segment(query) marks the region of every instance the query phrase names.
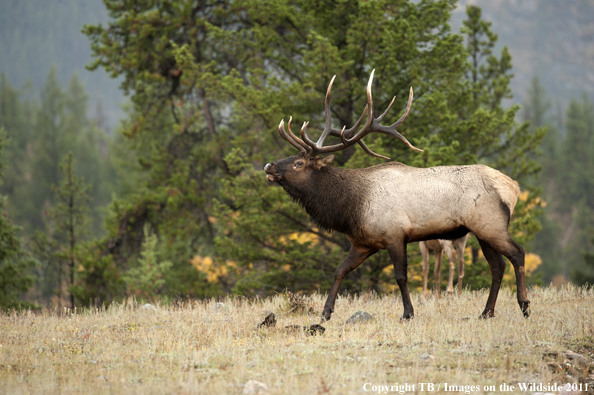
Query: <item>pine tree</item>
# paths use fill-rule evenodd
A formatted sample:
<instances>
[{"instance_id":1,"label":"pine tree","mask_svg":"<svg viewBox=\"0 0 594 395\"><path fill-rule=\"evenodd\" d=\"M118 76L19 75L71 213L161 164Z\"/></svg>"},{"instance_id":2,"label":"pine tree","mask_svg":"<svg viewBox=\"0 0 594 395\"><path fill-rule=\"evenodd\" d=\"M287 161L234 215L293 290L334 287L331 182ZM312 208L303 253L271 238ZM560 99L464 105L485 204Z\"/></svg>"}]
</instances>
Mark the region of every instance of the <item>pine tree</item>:
<instances>
[{"instance_id":1,"label":"pine tree","mask_svg":"<svg viewBox=\"0 0 594 395\"><path fill-rule=\"evenodd\" d=\"M579 285L583 285L587 284L591 287L594 286L594 253L590 247L590 251L583 252L584 265L582 267L578 267L573 274L573 280ZM594 240L593 239L591 244L594 244Z\"/></svg>"},{"instance_id":2,"label":"pine tree","mask_svg":"<svg viewBox=\"0 0 594 395\"><path fill-rule=\"evenodd\" d=\"M128 289L128 293L137 297L145 299L159 295L165 282L164 276L171 267L172 263L168 261L163 261L159 259L158 246L158 239L156 235L152 233L148 224L144 228L143 232L144 238L137 266L127 271L124 277Z\"/></svg>"},{"instance_id":3,"label":"pine tree","mask_svg":"<svg viewBox=\"0 0 594 395\"><path fill-rule=\"evenodd\" d=\"M227 73L238 62L224 53L220 40L215 40L211 32L214 27L236 28L242 15L232 2L208 1L171 1L160 3L156 10L151 3L132 5L124 0L105 3L113 20L106 26L86 26L84 31L90 37L96 58L90 68L103 67L113 75L123 75L123 90L131 93L132 104L129 118L116 138L115 157L117 177L121 179L108 221L108 237L99 243L104 252L110 255L122 273L133 267L142 247L142 230L149 223L163 244L163 259L172 261L172 268L166 275L165 293L206 296L203 292L208 286L205 274L198 271L189 263L194 255L208 256L214 253L214 232L211 212L211 201L219 189L221 177L227 172L223 159L231 128L222 114L227 110L226 97L212 84L218 77L212 73ZM171 43L186 44L193 57L206 67L199 78L182 82L183 72L176 62ZM142 32L139 37L135 32L138 27Z\"/></svg>"},{"instance_id":4,"label":"pine tree","mask_svg":"<svg viewBox=\"0 0 594 395\"><path fill-rule=\"evenodd\" d=\"M27 292L33 283L33 279L31 272L35 263L29 254L23 249L21 240L17 235L20 229L16 226L12 222L4 211L6 198L0 195L0 309L4 309L28 307L34 307L35 305L29 302L23 301L21 297L23 293ZM0 183L2 179L2 171L4 167L4 151L7 144L6 132L0 126Z\"/></svg>"},{"instance_id":5,"label":"pine tree","mask_svg":"<svg viewBox=\"0 0 594 395\"><path fill-rule=\"evenodd\" d=\"M585 96L579 101L573 100L567 109L565 127L566 135L561 148L561 165L563 173L559 179L560 189L560 199L559 212L562 216L565 237L560 240L563 253L562 263L565 275L578 283L582 282L579 269L583 266L583 258L582 254L591 239L592 224L594 221L594 104Z\"/></svg>"},{"instance_id":6,"label":"pine tree","mask_svg":"<svg viewBox=\"0 0 594 395\"><path fill-rule=\"evenodd\" d=\"M112 19L108 26L86 26L85 33L90 37L96 61L89 68L103 67L115 76L123 76L123 89L131 94L133 104L119 140L119 174L128 175L131 169L140 169L133 178L134 188L124 189L112 207L108 237L99 244L124 272L132 267L141 249L143 225L149 222L163 244L163 259L173 262L162 292L200 294L205 288L206 275L189 264L193 255L214 257L214 264L231 268L239 292L271 292L288 286L311 290L325 285L348 245L343 235L321 232L310 223L305 213L277 188L268 186L261 170L263 164L294 152L276 133L279 120L292 115L295 122L309 120L313 135L323 122L324 94L332 75L336 74L331 106L333 124L351 126L365 107L365 86L371 70L375 68L374 105L383 110L396 94L392 118L405 106L410 86L415 87L414 109L401 130L412 143L425 149L423 154L413 153L384 136L367 136L369 148L415 167L483 162L499 168L524 182L538 170L527 154L539 144L539 133L532 134L527 125L515 125L516 107L502 109L501 100L509 95L510 57L506 50L500 58L490 55L494 36L475 18L480 28L476 35L486 34L491 40L478 46L485 58L477 63L476 84L471 79L469 56L460 35L452 33L448 24L454 2L388 0L369 2L266 1L202 2L167 1L159 6L131 4L122 0L106 3ZM377 290L382 287L379 276L390 263L386 254L378 254L352 276L350 286L362 290L368 283ZM336 162L345 167L363 167L381 162L353 148L338 155ZM536 230L533 213L519 205L513 231L528 237Z\"/></svg>"},{"instance_id":7,"label":"pine tree","mask_svg":"<svg viewBox=\"0 0 594 395\"><path fill-rule=\"evenodd\" d=\"M81 248L81 244L87 239L90 222L89 195L91 187L84 183L83 179L76 176L75 172L73 155L70 151L63 159L59 165L61 174L59 185L53 185L52 188L55 194L55 205L48 208L45 232L37 232L35 239L35 250L40 260L44 263L43 267L45 272L54 272L54 276L44 272L42 286L48 288L57 295L57 305L61 308L62 300L69 299L71 309L75 307L75 294L77 290L75 282L75 276L78 269L78 258ZM66 299L65 291L70 294Z\"/></svg>"}]
</instances>

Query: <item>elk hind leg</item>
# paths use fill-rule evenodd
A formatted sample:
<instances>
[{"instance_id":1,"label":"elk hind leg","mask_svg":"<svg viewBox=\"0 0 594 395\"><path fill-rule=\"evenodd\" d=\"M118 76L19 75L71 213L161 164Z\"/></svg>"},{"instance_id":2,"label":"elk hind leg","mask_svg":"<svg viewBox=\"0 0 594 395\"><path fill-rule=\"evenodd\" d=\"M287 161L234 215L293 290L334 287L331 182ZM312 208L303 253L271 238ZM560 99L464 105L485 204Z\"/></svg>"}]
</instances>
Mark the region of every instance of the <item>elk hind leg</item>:
<instances>
[{"instance_id":1,"label":"elk hind leg","mask_svg":"<svg viewBox=\"0 0 594 395\"><path fill-rule=\"evenodd\" d=\"M466 243L466 238L465 238L463 243L460 243L456 244L456 249L458 257L458 294L461 295L463 286L464 270L465 266L464 255L464 251Z\"/></svg>"},{"instance_id":2,"label":"elk hind leg","mask_svg":"<svg viewBox=\"0 0 594 395\"><path fill-rule=\"evenodd\" d=\"M422 268L423 280L423 296L427 296L428 292L427 287L429 267L429 252L425 242L421 242L420 241L419 246L421 252L423 264Z\"/></svg>"},{"instance_id":3,"label":"elk hind leg","mask_svg":"<svg viewBox=\"0 0 594 395\"><path fill-rule=\"evenodd\" d=\"M355 269L366 259L379 250L370 248L352 245L350 250L347 256L335 271L335 278L331 290L325 303L322 315L322 322L330 320L331 316L334 311L335 302L340 286L346 275Z\"/></svg>"},{"instance_id":4,"label":"elk hind leg","mask_svg":"<svg viewBox=\"0 0 594 395\"><path fill-rule=\"evenodd\" d=\"M407 278L407 256L406 245L405 241L400 243L392 244L387 249L393 264L397 283L400 289L403 303L404 310L402 320L412 319L414 316L414 311L410 297Z\"/></svg>"},{"instance_id":5,"label":"elk hind leg","mask_svg":"<svg viewBox=\"0 0 594 395\"><path fill-rule=\"evenodd\" d=\"M434 288L437 293L438 296L441 296L441 283L440 279L441 275L441 266L442 260L443 250L439 249L434 251L435 258L434 277Z\"/></svg>"},{"instance_id":6,"label":"elk hind leg","mask_svg":"<svg viewBox=\"0 0 594 395\"><path fill-rule=\"evenodd\" d=\"M492 277L492 281L489 295L485 309L481 315L482 318L494 317L495 306L505 269L505 263L501 254L496 251L491 245L477 237L483 253L489 264Z\"/></svg>"},{"instance_id":7,"label":"elk hind leg","mask_svg":"<svg viewBox=\"0 0 594 395\"><path fill-rule=\"evenodd\" d=\"M449 273L447 290L448 294L453 294L454 291L453 282L455 271L455 265L456 259L453 247L448 246L445 250L448 258L449 268Z\"/></svg>"},{"instance_id":8,"label":"elk hind leg","mask_svg":"<svg viewBox=\"0 0 594 395\"><path fill-rule=\"evenodd\" d=\"M527 291L525 279L525 250L506 233L506 238L502 240L498 240L493 246L498 252L508 258L512 264L516 276L517 294L517 300L523 314L527 319L530 314L529 306L530 302L527 297Z\"/></svg>"}]
</instances>

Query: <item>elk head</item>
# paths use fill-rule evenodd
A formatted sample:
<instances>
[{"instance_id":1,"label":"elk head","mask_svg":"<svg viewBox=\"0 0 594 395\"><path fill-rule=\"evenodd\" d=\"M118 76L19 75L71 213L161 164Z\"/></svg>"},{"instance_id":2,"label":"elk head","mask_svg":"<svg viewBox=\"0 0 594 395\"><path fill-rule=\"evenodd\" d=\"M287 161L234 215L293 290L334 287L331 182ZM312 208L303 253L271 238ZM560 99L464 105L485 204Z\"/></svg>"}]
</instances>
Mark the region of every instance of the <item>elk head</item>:
<instances>
[{"instance_id":1,"label":"elk head","mask_svg":"<svg viewBox=\"0 0 594 395\"><path fill-rule=\"evenodd\" d=\"M308 122L304 122L301 128L301 138L295 135L291 128L292 117L290 118L285 131L284 120L280 122L278 129L280 136L300 151L299 155L266 164L265 169L269 182L277 182L281 185L305 180L312 171L318 171L332 162L334 154L318 159L318 155L340 151L355 144L359 144L367 153L375 157L389 160L389 158L371 151L362 140L366 136L374 132L385 134L397 138L413 150L423 151L411 145L409 141L395 130L408 116L411 108L413 97L413 91L411 86L405 114L397 121L391 125L386 126L381 124L394 102L395 96L386 110L379 117L374 117L372 95L371 91L374 69L370 76L367 86L367 104L358 121L350 128L335 129L331 126L330 111L330 96L333 83L336 76L333 77L328 87L325 99L325 127L317 142L312 141L307 133ZM341 138L341 143L323 147L325 139L330 135ZM364 119L366 121L361 128Z\"/></svg>"}]
</instances>

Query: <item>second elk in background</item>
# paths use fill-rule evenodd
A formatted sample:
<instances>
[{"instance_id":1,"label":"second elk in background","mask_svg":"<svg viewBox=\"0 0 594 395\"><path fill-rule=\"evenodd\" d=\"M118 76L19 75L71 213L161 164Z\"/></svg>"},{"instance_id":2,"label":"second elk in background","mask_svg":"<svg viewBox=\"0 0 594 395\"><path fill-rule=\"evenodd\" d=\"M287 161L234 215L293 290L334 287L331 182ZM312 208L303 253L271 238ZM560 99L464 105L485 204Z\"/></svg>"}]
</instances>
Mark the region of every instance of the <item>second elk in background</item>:
<instances>
[{"instance_id":1,"label":"second elk in background","mask_svg":"<svg viewBox=\"0 0 594 395\"><path fill-rule=\"evenodd\" d=\"M446 240L440 239L423 241L419 242L421 252L423 261L423 294L427 296L427 286L429 267L429 253L434 251L435 257L434 280L435 282L434 287L439 295L441 294L440 277L441 264L443 252L445 252L449 262L449 275L447 291L450 295L454 292L453 283L453 279L456 260L458 263L458 294L461 294L464 274L464 250L467 242L468 234L460 238L452 240Z\"/></svg>"}]
</instances>

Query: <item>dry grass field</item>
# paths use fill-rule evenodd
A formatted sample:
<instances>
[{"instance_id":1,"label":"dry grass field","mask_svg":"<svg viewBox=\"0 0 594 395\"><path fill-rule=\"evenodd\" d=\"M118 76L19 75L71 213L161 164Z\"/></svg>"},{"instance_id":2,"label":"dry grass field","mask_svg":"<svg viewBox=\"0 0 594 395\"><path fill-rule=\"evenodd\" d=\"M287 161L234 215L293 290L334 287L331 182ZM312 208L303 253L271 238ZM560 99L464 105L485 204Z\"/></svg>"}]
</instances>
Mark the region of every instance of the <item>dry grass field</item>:
<instances>
[{"instance_id":1,"label":"dry grass field","mask_svg":"<svg viewBox=\"0 0 594 395\"><path fill-rule=\"evenodd\" d=\"M320 295L307 298L305 302L313 311L294 309L284 295L263 299L229 298L216 306L214 301L192 302L176 306L156 306L156 310L142 309L132 301L103 310L95 309L59 314L53 311L0 314L0 394L238 394L250 392L244 386L249 379L266 384L268 394L340 394L361 393L398 393L396 386L408 384L411 393L427 392L428 385L421 387L419 383L433 383L435 392L444 393L454 385L465 386L459 393L499 392L502 384L515 385L513 393L519 392L518 382L555 383L589 383L591 394L594 344L594 291L572 287L562 289L536 288L528 292L532 303L532 317L524 320L511 289L502 289L494 319L478 320L487 298L486 292L466 292L460 297L425 298L417 294L413 296L416 318L408 322L398 322L403 308L398 294L377 297L372 294L339 298L332 320L323 324L327 331L322 335L311 336L300 330L286 329L288 325L317 325L324 300ZM345 320L359 310L373 314L374 320L344 325ZM256 328L268 310L274 312L277 320L276 328ZM568 349L585 357L568 354Z\"/></svg>"}]
</instances>

